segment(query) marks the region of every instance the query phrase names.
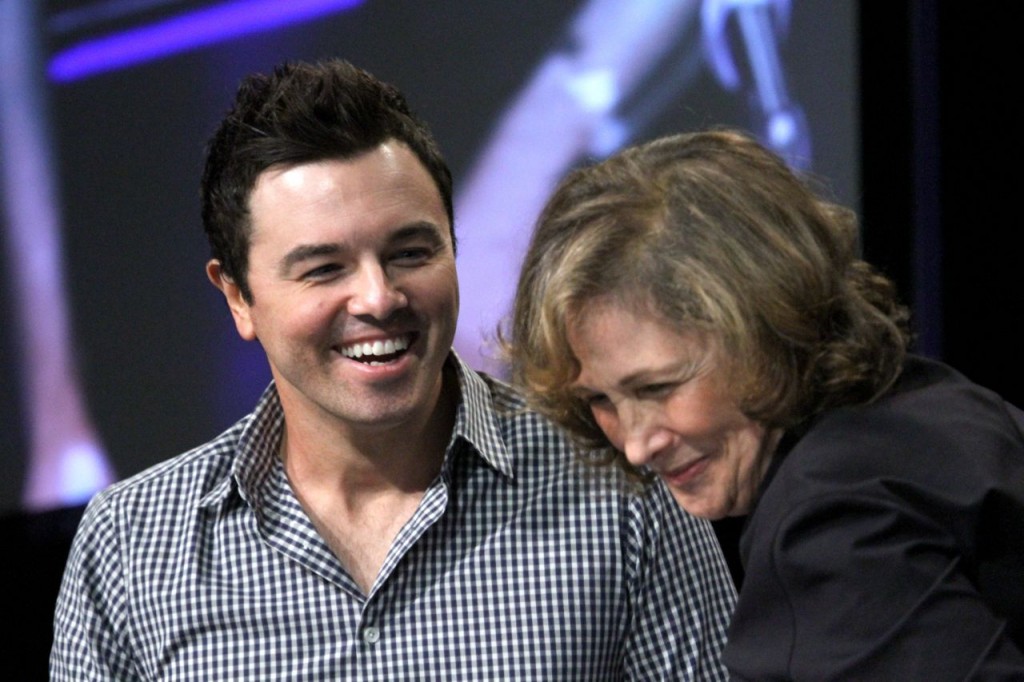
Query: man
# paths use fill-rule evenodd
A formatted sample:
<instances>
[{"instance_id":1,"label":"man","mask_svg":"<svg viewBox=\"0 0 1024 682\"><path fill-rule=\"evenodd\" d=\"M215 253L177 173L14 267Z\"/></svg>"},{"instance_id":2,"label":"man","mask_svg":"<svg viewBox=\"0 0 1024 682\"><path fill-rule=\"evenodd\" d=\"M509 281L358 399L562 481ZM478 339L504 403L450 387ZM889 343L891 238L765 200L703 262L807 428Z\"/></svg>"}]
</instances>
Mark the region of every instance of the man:
<instances>
[{"instance_id":1,"label":"man","mask_svg":"<svg viewBox=\"0 0 1024 682\"><path fill-rule=\"evenodd\" d=\"M458 311L450 175L433 139L396 90L342 60L311 64L292 63L244 80L231 111L211 139L202 186L204 224L213 250L206 274L225 296L240 335L263 345L274 378L254 412L212 442L108 488L91 502L75 540L58 602L51 667L53 679L639 679L724 679L718 658L735 591L708 525L681 513L659 485L634 493L609 474L578 475L568 442L501 383L473 372L450 350Z\"/></svg>"}]
</instances>

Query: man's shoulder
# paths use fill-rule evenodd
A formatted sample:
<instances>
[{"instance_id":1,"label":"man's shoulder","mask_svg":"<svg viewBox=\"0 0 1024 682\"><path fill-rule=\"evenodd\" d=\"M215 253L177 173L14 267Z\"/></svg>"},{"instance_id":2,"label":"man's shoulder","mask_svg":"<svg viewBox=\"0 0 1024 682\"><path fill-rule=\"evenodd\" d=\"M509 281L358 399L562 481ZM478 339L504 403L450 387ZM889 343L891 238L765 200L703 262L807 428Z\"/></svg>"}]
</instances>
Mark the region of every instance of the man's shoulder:
<instances>
[{"instance_id":1,"label":"man's shoulder","mask_svg":"<svg viewBox=\"0 0 1024 682\"><path fill-rule=\"evenodd\" d=\"M544 430L561 437L565 436L565 432L548 418L531 407L521 391L504 379L477 370L467 369L468 382L483 388L474 392L478 406L491 410L497 420L508 423L525 420ZM481 401L481 396L487 396Z\"/></svg>"},{"instance_id":2,"label":"man's shoulder","mask_svg":"<svg viewBox=\"0 0 1024 682\"><path fill-rule=\"evenodd\" d=\"M239 438L248 421L248 416L206 443L156 464L113 484L96 495L89 503L86 516L105 516L117 509L117 517L121 519L157 514L163 517L175 516L184 509L196 506L205 497L228 481L238 449Z\"/></svg>"},{"instance_id":3,"label":"man's shoulder","mask_svg":"<svg viewBox=\"0 0 1024 682\"><path fill-rule=\"evenodd\" d=\"M467 383L476 384L476 402L491 411L505 446L511 451L520 481L537 476L549 482L551 475L563 479L568 487L599 500L602 505L616 506L628 514L645 516L656 524L666 514L675 518L679 510L664 486L651 482L643 482L628 476L622 468L606 462L602 452L586 450L575 444L567 432L541 413L531 408L521 391L503 379L466 367ZM486 392L487 398L480 401L480 387Z\"/></svg>"},{"instance_id":4,"label":"man's shoulder","mask_svg":"<svg viewBox=\"0 0 1024 682\"><path fill-rule=\"evenodd\" d=\"M661 482L633 479L621 468L605 461L600 452L583 450L575 445L566 432L542 414L530 408L521 392L505 381L483 373L473 372L487 386L494 413L504 440L516 464L516 475L522 495L524 489L533 490L538 496L534 501L555 499L568 506L561 511L569 518L571 508L584 515L595 528L604 522L622 532L630 551L644 556L656 546L680 556L705 556L718 550L710 524L705 520L688 515L678 505Z\"/></svg>"},{"instance_id":5,"label":"man's shoulder","mask_svg":"<svg viewBox=\"0 0 1024 682\"><path fill-rule=\"evenodd\" d=\"M575 445L567 433L542 414L530 408L524 396L517 388L500 378L465 367L463 377L463 398L467 412L464 435L493 463L506 459L509 467L515 470L515 477L522 483L536 479L550 481L552 476L570 481L575 485L621 488L618 473L610 470L593 469L582 463L588 458Z\"/></svg>"},{"instance_id":6,"label":"man's shoulder","mask_svg":"<svg viewBox=\"0 0 1024 682\"><path fill-rule=\"evenodd\" d=\"M525 410L526 402L521 393L507 381L492 374L473 368L456 356L461 388L463 392L463 399L474 400L478 401L482 400L498 411L508 408Z\"/></svg>"},{"instance_id":7,"label":"man's shoulder","mask_svg":"<svg viewBox=\"0 0 1024 682\"><path fill-rule=\"evenodd\" d=\"M483 373L474 372L485 392L476 394L471 410L480 415L487 415L487 420L493 423L501 440L510 451L515 459L521 461L524 456L530 457L532 453L542 456L551 463L573 461L580 453L567 433L543 414L531 408L522 393L515 387L502 379Z\"/></svg>"}]
</instances>

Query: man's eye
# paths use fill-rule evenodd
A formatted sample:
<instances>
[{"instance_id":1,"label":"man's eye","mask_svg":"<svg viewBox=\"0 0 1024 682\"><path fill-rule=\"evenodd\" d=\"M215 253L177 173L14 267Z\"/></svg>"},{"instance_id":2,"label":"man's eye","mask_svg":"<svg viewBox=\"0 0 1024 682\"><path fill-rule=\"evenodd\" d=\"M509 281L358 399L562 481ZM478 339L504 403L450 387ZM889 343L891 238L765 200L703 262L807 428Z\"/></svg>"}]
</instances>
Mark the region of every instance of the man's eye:
<instances>
[{"instance_id":1,"label":"man's eye","mask_svg":"<svg viewBox=\"0 0 1024 682\"><path fill-rule=\"evenodd\" d=\"M583 397L584 402L591 408L600 408L606 406L610 403L609 398L604 394L591 394Z\"/></svg>"},{"instance_id":2,"label":"man's eye","mask_svg":"<svg viewBox=\"0 0 1024 682\"><path fill-rule=\"evenodd\" d=\"M303 276L304 279L321 279L330 277L338 273L342 269L339 265L332 263L321 265L306 272Z\"/></svg>"},{"instance_id":3,"label":"man's eye","mask_svg":"<svg viewBox=\"0 0 1024 682\"><path fill-rule=\"evenodd\" d=\"M393 253L390 258L391 262L401 265L414 265L422 263L429 259L433 252L431 249L419 247L413 248L410 247L399 250Z\"/></svg>"}]
</instances>

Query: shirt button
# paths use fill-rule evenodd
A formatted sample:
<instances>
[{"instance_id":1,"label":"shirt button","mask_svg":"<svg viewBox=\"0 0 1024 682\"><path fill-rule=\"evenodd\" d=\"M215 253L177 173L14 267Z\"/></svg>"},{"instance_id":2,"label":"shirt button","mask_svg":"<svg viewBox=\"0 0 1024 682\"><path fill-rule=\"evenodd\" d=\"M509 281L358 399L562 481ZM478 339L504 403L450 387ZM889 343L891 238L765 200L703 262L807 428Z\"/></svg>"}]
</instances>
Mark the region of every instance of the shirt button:
<instances>
[{"instance_id":1,"label":"shirt button","mask_svg":"<svg viewBox=\"0 0 1024 682\"><path fill-rule=\"evenodd\" d=\"M380 633L378 628L374 627L367 627L363 630L362 637L365 644L374 644L380 639Z\"/></svg>"}]
</instances>

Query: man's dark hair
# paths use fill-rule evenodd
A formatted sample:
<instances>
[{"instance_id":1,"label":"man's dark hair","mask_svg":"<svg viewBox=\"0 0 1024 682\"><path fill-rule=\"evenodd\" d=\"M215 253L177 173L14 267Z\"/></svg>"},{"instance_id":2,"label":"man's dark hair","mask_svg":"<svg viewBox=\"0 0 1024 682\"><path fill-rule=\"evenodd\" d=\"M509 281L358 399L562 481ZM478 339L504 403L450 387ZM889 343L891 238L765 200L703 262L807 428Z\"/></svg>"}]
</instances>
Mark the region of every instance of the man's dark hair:
<instances>
[{"instance_id":1,"label":"man's dark hair","mask_svg":"<svg viewBox=\"0 0 1024 682\"><path fill-rule=\"evenodd\" d=\"M210 244L212 257L220 262L224 274L235 282L246 301L253 301L247 278L251 222L249 200L259 174L274 166L289 166L329 159L351 159L392 139L402 142L413 151L434 180L446 209L455 245L451 174L427 125L413 114L400 90L344 60L334 59L311 63L290 61L276 67L271 74L251 74L241 82L233 105L208 142L201 186L202 220Z\"/></svg>"}]
</instances>

